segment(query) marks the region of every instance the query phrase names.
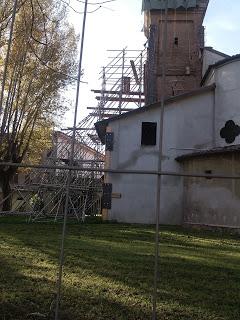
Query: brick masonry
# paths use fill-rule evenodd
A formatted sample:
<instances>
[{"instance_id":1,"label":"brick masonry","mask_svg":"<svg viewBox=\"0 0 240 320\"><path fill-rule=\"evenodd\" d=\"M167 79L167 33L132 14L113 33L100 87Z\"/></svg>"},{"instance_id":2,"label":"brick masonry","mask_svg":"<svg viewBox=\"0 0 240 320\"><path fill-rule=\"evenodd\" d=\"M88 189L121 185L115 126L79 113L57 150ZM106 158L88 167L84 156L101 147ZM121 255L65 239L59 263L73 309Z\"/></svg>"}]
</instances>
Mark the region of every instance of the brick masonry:
<instances>
[{"instance_id":1,"label":"brick masonry","mask_svg":"<svg viewBox=\"0 0 240 320\"><path fill-rule=\"evenodd\" d=\"M166 96L173 96L199 88L202 76L202 50L204 46L204 32L203 21L209 0L199 0L197 7L186 10L185 8L180 8L176 10L168 10L167 36L166 69ZM160 10L152 10L149 12L145 12L145 33L149 41L148 50L148 59L146 67L146 100L150 103L160 100L162 89L162 60L163 48L164 18L164 11Z\"/></svg>"}]
</instances>

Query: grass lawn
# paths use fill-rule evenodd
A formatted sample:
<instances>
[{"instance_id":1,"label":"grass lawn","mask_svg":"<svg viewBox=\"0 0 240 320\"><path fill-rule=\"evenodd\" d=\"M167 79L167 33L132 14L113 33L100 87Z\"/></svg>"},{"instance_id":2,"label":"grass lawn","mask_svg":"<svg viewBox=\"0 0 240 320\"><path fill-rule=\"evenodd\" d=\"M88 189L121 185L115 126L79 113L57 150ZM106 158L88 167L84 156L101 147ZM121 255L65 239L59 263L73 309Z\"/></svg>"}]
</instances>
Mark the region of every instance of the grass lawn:
<instances>
[{"instance_id":1,"label":"grass lawn","mask_svg":"<svg viewBox=\"0 0 240 320\"><path fill-rule=\"evenodd\" d=\"M61 320L88 320L114 319L124 320L151 319L151 296L153 279L154 227L146 226L107 224L87 224L83 225L69 224L66 246L66 262L64 270L63 297L61 308ZM169 227L162 227L160 252L161 256L158 311L160 320L240 320L240 238L227 235ZM18 220L0 218L0 320L39 319L53 319L53 307L61 225L40 223L28 224Z\"/></svg>"}]
</instances>

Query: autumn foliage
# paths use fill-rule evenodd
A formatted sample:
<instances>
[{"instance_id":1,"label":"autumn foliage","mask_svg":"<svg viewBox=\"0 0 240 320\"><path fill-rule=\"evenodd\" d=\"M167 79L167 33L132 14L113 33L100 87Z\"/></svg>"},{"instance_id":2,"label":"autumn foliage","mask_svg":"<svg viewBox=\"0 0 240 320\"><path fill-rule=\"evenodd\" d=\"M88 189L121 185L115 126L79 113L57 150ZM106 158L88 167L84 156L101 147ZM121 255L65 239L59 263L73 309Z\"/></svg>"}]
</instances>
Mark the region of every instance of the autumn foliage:
<instances>
[{"instance_id":1,"label":"autumn foliage","mask_svg":"<svg viewBox=\"0 0 240 320\"><path fill-rule=\"evenodd\" d=\"M67 12L61 1L53 0L18 0L12 38L10 42L10 33L13 20L14 1L4 0L0 8L0 91L1 96L0 103L0 161L20 163L24 161L38 161L42 151L51 145L51 131L57 121L66 108L62 95L63 90L76 79L76 59L77 39L73 27L69 25L67 18ZM4 197L10 193L10 182L17 168L0 167L0 183ZM3 210L10 210L10 201L6 201Z\"/></svg>"}]
</instances>

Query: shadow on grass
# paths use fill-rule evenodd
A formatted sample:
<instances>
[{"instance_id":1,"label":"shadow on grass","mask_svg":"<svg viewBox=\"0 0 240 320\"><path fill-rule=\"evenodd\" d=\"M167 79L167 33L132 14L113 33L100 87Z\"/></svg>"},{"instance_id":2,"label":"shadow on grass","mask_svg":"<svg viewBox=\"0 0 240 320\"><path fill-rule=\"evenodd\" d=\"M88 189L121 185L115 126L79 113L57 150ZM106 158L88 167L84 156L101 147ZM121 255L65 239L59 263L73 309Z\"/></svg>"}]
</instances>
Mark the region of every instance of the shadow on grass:
<instances>
[{"instance_id":1,"label":"shadow on grass","mask_svg":"<svg viewBox=\"0 0 240 320\"><path fill-rule=\"evenodd\" d=\"M78 320L92 319L96 320L105 319L151 319L151 297L153 277L153 254L154 234L153 227L122 225L105 225L73 225L69 226L66 244L66 259L63 291L62 320L74 319ZM227 236L220 239L217 235L195 231L189 232L180 228L172 228L162 227L161 244L159 306L158 311L160 316L168 320L188 319L201 320L206 319L221 320L238 320L240 307L239 301L240 283L239 255L236 247L239 243L237 238ZM10 225L1 228L1 234L6 236L11 233L10 245L25 248L21 256L27 255L28 249L32 255L32 268L36 268L36 278L32 272L30 276L25 276L23 287L21 278L15 289L21 293L21 285L24 289L24 297L20 295L21 306L13 312L21 311L32 301L35 307L30 310L48 311L54 292L54 278L56 269L39 270L38 258L44 259L56 266L59 246L59 238L61 226L41 224L35 225ZM12 272L13 280L5 280L5 291L9 292L14 285L14 278L18 278L18 272L22 272L25 262L21 261ZM4 311L9 307L7 298ZM8 269L8 265L5 260L5 273ZM11 266L11 260L7 254L8 260ZM27 319L20 317L12 319ZM205 244L200 244L203 239ZM35 283L39 283L38 289Z\"/></svg>"}]
</instances>

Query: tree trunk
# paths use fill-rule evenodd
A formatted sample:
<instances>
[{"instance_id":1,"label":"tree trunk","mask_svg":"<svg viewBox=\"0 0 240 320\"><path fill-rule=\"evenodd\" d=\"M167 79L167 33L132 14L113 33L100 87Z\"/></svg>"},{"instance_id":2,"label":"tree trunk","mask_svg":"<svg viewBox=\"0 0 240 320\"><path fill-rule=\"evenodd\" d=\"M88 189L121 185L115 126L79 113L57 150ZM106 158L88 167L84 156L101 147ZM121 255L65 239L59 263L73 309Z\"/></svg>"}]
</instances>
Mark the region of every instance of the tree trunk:
<instances>
[{"instance_id":1,"label":"tree trunk","mask_svg":"<svg viewBox=\"0 0 240 320\"><path fill-rule=\"evenodd\" d=\"M12 178L12 173L7 171L5 172L1 171L0 174L0 180L2 191L2 199L4 200L2 204L2 211L10 211L12 207L12 202L11 187L10 182Z\"/></svg>"}]
</instances>

